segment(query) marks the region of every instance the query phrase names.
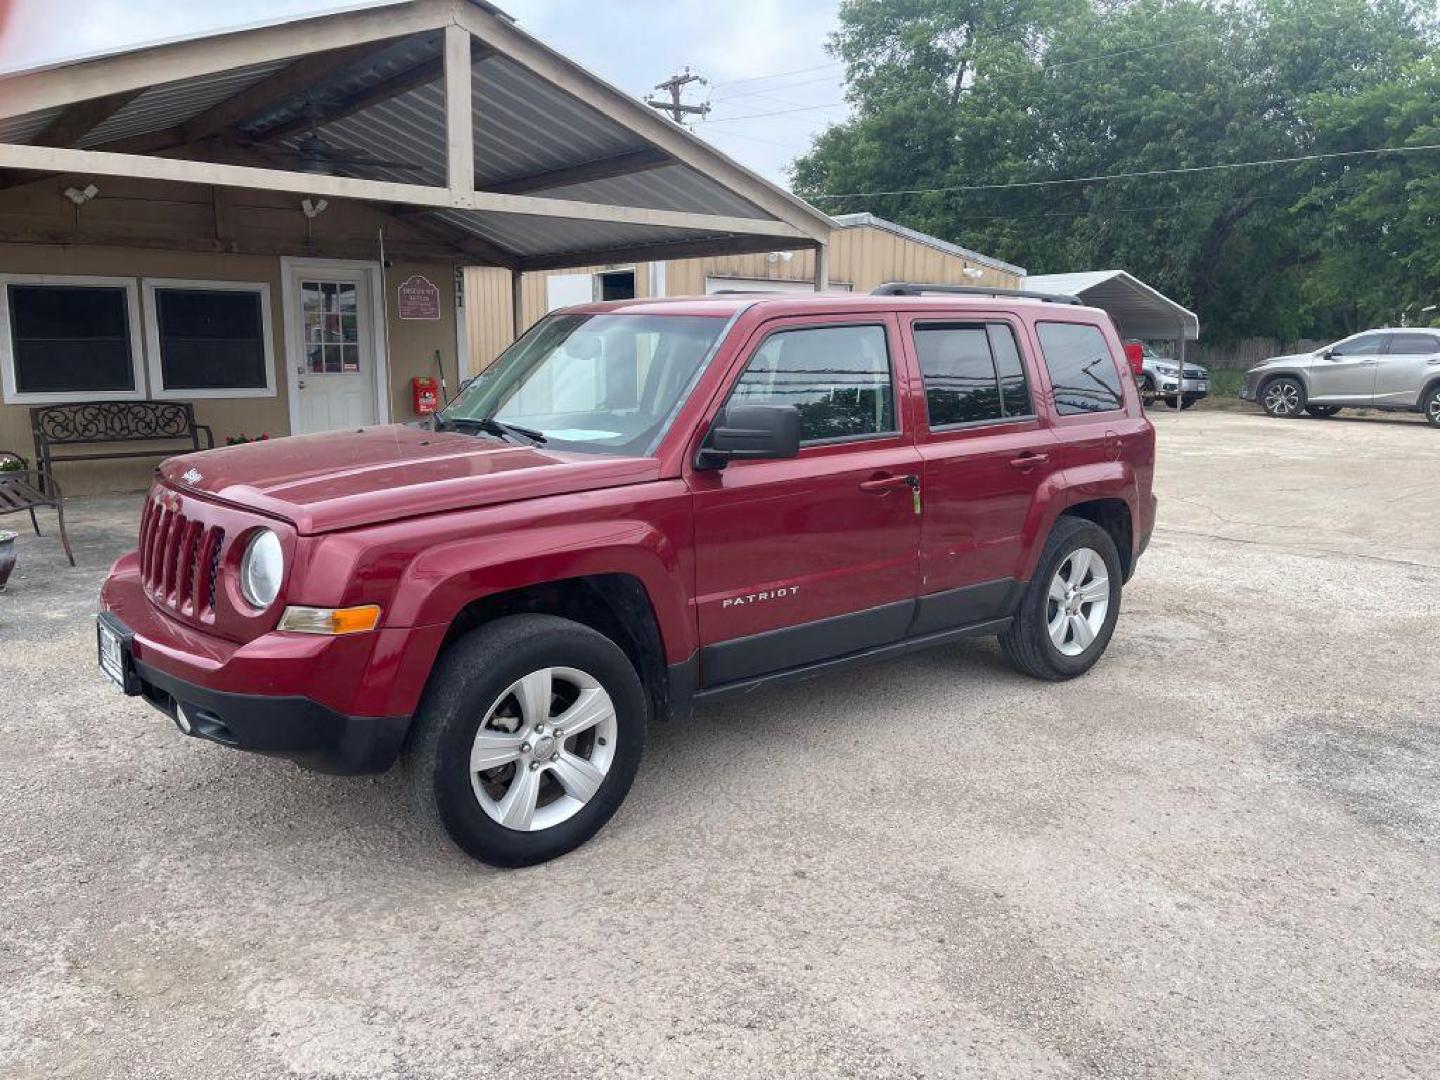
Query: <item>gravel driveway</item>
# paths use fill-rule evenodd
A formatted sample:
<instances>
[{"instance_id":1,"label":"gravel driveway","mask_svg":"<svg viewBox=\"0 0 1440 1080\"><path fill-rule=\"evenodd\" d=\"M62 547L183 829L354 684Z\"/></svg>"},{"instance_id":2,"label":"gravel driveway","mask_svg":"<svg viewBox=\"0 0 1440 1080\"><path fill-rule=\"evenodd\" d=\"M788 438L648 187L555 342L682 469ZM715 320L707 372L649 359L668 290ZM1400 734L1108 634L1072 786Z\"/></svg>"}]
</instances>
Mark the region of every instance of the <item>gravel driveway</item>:
<instances>
[{"instance_id":1,"label":"gravel driveway","mask_svg":"<svg viewBox=\"0 0 1440 1080\"><path fill-rule=\"evenodd\" d=\"M330 779L181 737L158 713L109 689L95 670L91 611L106 564L133 543L135 497L74 501L78 570L66 568L54 537L21 537L21 564L0 606L0 1071L6 1077L951 1077L1434 1077L1440 1068L1440 586L1440 434L1406 420L1289 421L1204 411L1160 416L1162 525L1130 588L1111 652L1089 677L1047 686L1011 673L990 641L968 643L703 710L693 723L656 728L631 799L595 841L560 861L524 872L493 872L417 840L397 777Z\"/></svg>"}]
</instances>

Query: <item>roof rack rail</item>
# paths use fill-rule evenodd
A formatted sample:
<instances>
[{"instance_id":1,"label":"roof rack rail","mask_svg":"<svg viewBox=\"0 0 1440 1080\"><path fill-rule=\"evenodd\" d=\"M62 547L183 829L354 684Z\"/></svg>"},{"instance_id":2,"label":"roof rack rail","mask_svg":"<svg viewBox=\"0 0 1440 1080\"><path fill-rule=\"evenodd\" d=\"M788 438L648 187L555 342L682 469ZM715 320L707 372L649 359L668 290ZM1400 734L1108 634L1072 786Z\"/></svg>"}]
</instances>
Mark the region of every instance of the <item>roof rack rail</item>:
<instances>
[{"instance_id":1,"label":"roof rack rail","mask_svg":"<svg viewBox=\"0 0 1440 1080\"><path fill-rule=\"evenodd\" d=\"M994 297L1008 297L1032 299L1061 304L1081 305L1082 301L1074 295L1044 293L1026 290L975 286L897 282L887 282L872 290L870 296L904 296L917 297L932 293Z\"/></svg>"}]
</instances>

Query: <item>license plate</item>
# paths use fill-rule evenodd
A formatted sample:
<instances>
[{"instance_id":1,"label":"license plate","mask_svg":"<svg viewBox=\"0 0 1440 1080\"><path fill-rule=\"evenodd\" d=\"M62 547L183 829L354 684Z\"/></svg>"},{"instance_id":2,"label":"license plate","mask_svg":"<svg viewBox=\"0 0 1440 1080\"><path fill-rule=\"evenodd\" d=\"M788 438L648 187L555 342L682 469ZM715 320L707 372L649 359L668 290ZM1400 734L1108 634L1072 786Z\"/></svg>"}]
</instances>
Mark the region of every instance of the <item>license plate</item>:
<instances>
[{"instance_id":1,"label":"license plate","mask_svg":"<svg viewBox=\"0 0 1440 1080\"><path fill-rule=\"evenodd\" d=\"M125 689L124 646L120 635L104 622L97 622L98 648L99 667L120 688Z\"/></svg>"},{"instance_id":2,"label":"license plate","mask_svg":"<svg viewBox=\"0 0 1440 1080\"><path fill-rule=\"evenodd\" d=\"M1203 381L1198 384L1198 388L1200 392L1208 392L1208 382Z\"/></svg>"}]
</instances>

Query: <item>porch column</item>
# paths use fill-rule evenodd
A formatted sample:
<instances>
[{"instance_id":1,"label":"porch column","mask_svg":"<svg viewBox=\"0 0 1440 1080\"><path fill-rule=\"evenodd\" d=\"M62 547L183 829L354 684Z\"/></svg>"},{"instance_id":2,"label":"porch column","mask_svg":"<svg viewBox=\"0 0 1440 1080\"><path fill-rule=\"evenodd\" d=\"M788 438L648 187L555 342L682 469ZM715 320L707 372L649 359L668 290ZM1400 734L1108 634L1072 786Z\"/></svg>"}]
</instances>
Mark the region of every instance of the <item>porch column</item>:
<instances>
[{"instance_id":1,"label":"porch column","mask_svg":"<svg viewBox=\"0 0 1440 1080\"><path fill-rule=\"evenodd\" d=\"M829 260L828 243L821 243L815 247L815 268L814 281L816 292L822 292L829 288Z\"/></svg>"},{"instance_id":2,"label":"porch column","mask_svg":"<svg viewBox=\"0 0 1440 1080\"><path fill-rule=\"evenodd\" d=\"M471 35L463 27L451 23L444 28L444 46L445 115L447 138L447 187L459 206L473 205L475 191L473 129Z\"/></svg>"},{"instance_id":3,"label":"porch column","mask_svg":"<svg viewBox=\"0 0 1440 1080\"><path fill-rule=\"evenodd\" d=\"M525 328L523 324L523 272L517 269L511 271L512 342L517 340Z\"/></svg>"}]
</instances>

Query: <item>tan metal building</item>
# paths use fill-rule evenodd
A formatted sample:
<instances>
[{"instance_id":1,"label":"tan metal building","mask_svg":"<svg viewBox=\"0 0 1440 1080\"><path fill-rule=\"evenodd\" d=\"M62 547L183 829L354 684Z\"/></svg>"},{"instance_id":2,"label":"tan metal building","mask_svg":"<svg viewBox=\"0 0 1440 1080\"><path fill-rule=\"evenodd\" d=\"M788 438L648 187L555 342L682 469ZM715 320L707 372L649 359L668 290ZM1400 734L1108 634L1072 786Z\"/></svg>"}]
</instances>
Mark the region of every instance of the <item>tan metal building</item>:
<instances>
[{"instance_id":1,"label":"tan metal building","mask_svg":"<svg viewBox=\"0 0 1440 1080\"><path fill-rule=\"evenodd\" d=\"M725 290L758 291L813 291L817 284L815 251L797 250L729 254L651 262L618 263L524 274L522 285L522 329L553 309L592 300L638 297L700 295ZM828 289L865 292L891 280L1010 288L1022 287L1025 269L866 213L835 216L828 257ZM514 337L509 275L489 269L473 268L465 271L465 319L473 372L489 364Z\"/></svg>"},{"instance_id":2,"label":"tan metal building","mask_svg":"<svg viewBox=\"0 0 1440 1080\"><path fill-rule=\"evenodd\" d=\"M500 311L518 305L524 273L576 266L635 265L658 256L805 250L823 278L832 220L532 38L487 0L381 0L351 10L0 74L0 448L32 455L31 409L76 402L187 401L216 437L303 433L411 418L411 378L444 372L452 391L471 354L457 309L461 267L493 267ZM66 494L144 487L155 460L71 463L56 470Z\"/></svg>"}]
</instances>

